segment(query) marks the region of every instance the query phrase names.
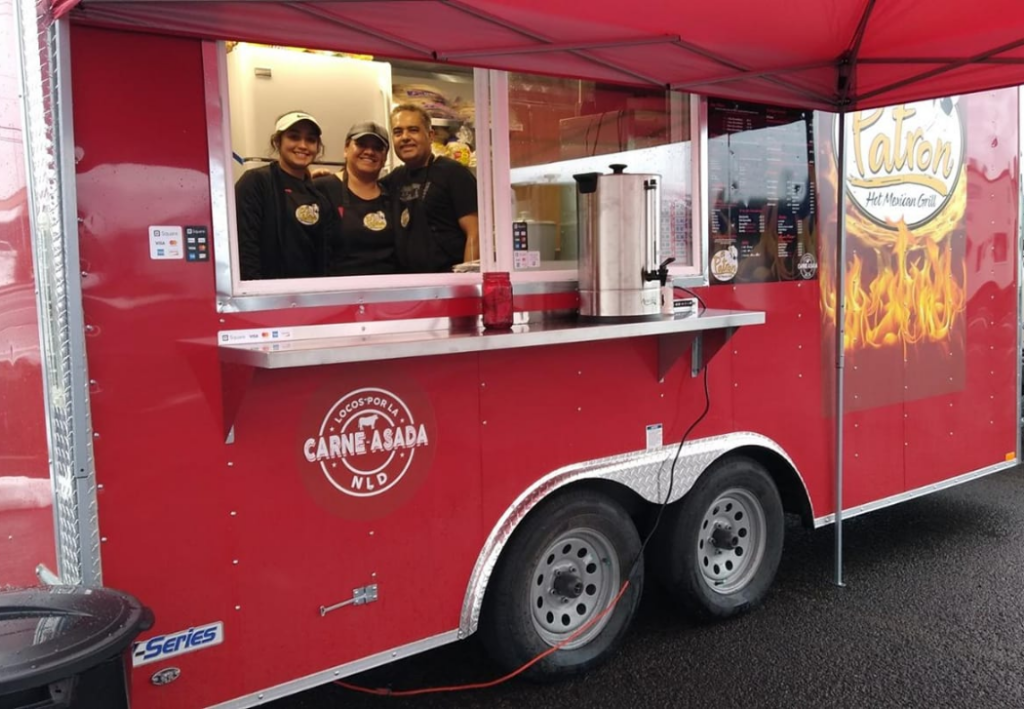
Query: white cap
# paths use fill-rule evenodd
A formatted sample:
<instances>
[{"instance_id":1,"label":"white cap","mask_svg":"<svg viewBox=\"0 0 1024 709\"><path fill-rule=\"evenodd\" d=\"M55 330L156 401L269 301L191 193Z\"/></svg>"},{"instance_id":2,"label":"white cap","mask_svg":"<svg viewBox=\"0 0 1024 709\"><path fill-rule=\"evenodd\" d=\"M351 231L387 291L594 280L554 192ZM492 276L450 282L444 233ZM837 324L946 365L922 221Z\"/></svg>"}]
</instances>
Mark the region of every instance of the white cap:
<instances>
[{"instance_id":1,"label":"white cap","mask_svg":"<svg viewBox=\"0 0 1024 709\"><path fill-rule=\"evenodd\" d=\"M286 131L297 123L303 121L310 121L316 128L318 133L322 132L321 126L312 115L302 112L291 112L281 117L277 122L275 128L276 132Z\"/></svg>"}]
</instances>

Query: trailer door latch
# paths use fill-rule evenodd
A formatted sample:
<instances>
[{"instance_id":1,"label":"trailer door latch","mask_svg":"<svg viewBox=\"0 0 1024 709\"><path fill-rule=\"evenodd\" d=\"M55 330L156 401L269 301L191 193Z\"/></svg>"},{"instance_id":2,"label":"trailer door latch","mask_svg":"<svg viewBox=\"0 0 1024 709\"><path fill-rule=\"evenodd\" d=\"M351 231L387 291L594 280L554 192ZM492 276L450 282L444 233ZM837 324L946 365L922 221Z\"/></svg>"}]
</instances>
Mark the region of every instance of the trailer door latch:
<instances>
[{"instance_id":1,"label":"trailer door latch","mask_svg":"<svg viewBox=\"0 0 1024 709\"><path fill-rule=\"evenodd\" d=\"M353 594L352 598L330 606L320 606L320 612L321 618L330 612L349 605L363 605L377 601L378 597L378 588L377 584L371 584L366 586L353 589Z\"/></svg>"}]
</instances>

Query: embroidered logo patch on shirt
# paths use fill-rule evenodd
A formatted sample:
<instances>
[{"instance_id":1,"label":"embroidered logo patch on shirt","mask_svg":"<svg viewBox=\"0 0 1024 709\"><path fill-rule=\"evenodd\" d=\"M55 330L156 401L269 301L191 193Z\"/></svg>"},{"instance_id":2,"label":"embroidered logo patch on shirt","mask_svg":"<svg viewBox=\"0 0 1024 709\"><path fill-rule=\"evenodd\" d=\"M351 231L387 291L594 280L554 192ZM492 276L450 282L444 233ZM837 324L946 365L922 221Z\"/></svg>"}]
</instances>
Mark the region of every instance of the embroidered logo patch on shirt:
<instances>
[{"instance_id":1,"label":"embroidered logo patch on shirt","mask_svg":"<svg viewBox=\"0 0 1024 709\"><path fill-rule=\"evenodd\" d=\"M386 228L387 224L386 216L383 211L371 212L364 217L363 223L365 227L373 231L380 231Z\"/></svg>"},{"instance_id":2,"label":"embroidered logo patch on shirt","mask_svg":"<svg viewBox=\"0 0 1024 709\"><path fill-rule=\"evenodd\" d=\"M319 220L319 205L315 204L300 205L296 210L295 215L296 219L303 225L310 226L317 224Z\"/></svg>"}]
</instances>

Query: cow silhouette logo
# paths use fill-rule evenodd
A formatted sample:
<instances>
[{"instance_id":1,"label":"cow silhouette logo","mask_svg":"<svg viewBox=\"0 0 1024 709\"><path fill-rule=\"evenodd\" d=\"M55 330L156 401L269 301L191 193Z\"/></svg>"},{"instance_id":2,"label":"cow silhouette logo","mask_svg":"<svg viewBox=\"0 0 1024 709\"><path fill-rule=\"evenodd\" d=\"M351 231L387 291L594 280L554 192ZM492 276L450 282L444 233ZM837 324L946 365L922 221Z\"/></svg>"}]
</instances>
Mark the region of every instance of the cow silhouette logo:
<instances>
[{"instance_id":1,"label":"cow silhouette logo","mask_svg":"<svg viewBox=\"0 0 1024 709\"><path fill-rule=\"evenodd\" d=\"M408 405L393 392L380 388L361 388L347 393L332 405L323 419L316 435L306 439L303 444L303 456L308 463L318 466L328 484L337 491L352 498L368 498L381 495L399 485L416 460L432 444L433 430L424 420L418 420Z\"/></svg>"}]
</instances>

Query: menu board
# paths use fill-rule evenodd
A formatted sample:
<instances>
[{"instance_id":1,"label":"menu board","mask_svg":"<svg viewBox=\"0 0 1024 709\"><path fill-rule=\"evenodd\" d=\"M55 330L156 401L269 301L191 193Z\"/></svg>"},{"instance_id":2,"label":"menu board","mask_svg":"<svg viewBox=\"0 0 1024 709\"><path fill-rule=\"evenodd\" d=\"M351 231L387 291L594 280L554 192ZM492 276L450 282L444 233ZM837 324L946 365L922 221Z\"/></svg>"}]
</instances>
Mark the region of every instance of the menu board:
<instances>
[{"instance_id":1,"label":"menu board","mask_svg":"<svg viewBox=\"0 0 1024 709\"><path fill-rule=\"evenodd\" d=\"M708 163L710 206L710 279L712 284L765 282L815 278L818 270L816 234L816 195L812 112L731 101L710 100L708 107Z\"/></svg>"}]
</instances>

